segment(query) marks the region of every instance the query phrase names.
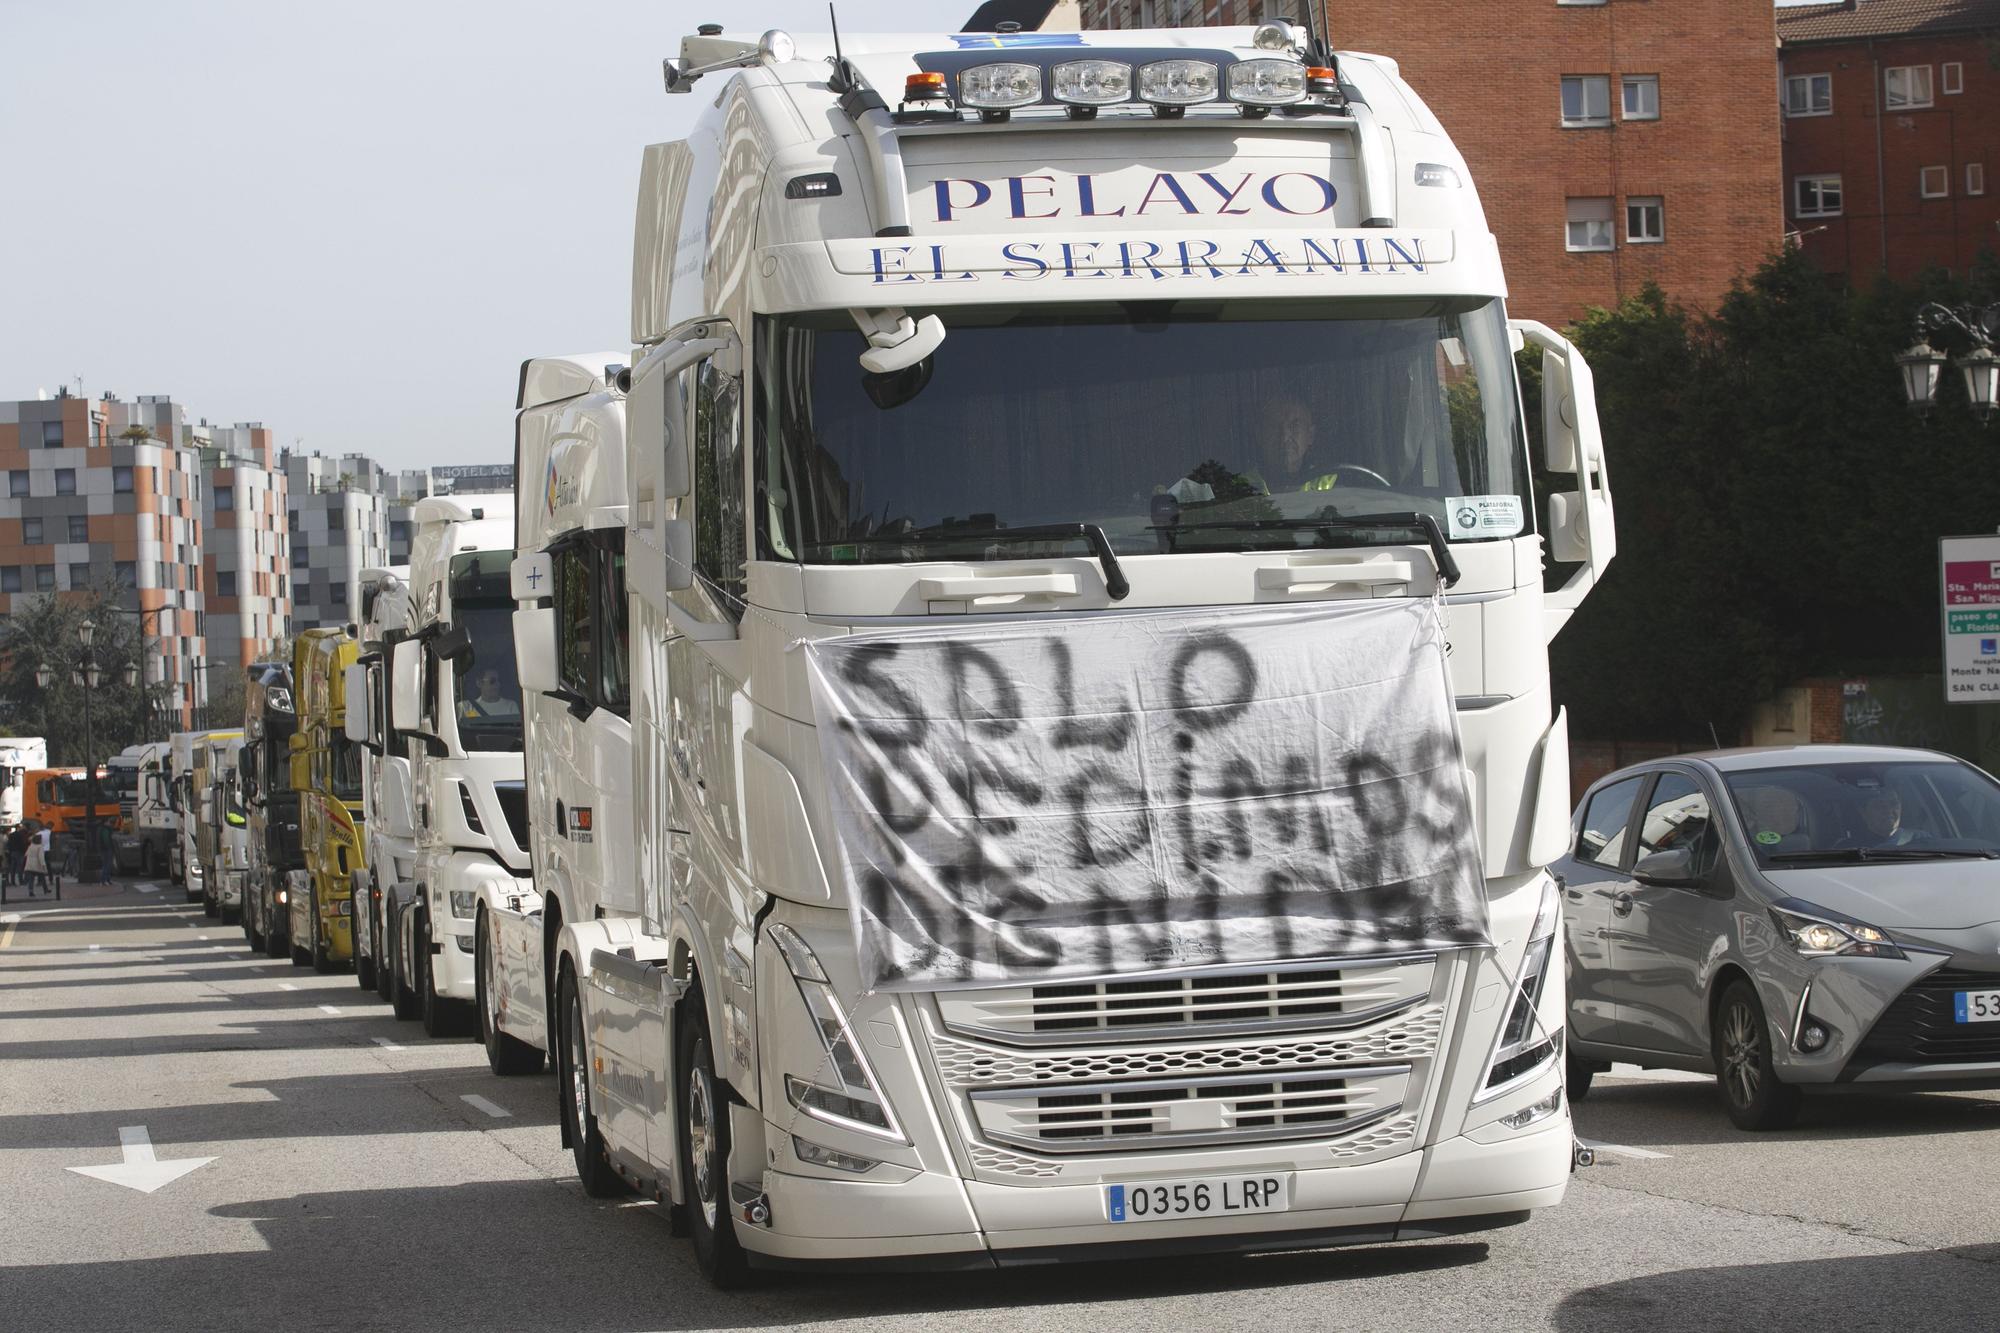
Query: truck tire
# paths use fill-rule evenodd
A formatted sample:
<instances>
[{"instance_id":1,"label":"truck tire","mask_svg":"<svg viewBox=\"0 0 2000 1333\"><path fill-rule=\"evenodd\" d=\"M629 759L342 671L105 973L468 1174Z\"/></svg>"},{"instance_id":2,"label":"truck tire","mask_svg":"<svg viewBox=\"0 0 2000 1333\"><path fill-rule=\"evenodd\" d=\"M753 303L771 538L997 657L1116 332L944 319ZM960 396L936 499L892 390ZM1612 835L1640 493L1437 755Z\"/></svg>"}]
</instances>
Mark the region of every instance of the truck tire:
<instances>
[{"instance_id":1,"label":"truck tire","mask_svg":"<svg viewBox=\"0 0 2000 1333\"><path fill-rule=\"evenodd\" d=\"M218 899L204 888L202 900L206 917L214 918L220 916L220 909Z\"/></svg>"},{"instance_id":2,"label":"truck tire","mask_svg":"<svg viewBox=\"0 0 2000 1333\"><path fill-rule=\"evenodd\" d=\"M368 942L371 949L376 948L372 899L366 884L354 879L350 884L350 900L352 904L350 923L354 972L358 987L364 991L377 989L375 961L372 954L364 954L362 942L364 920L368 927Z\"/></svg>"},{"instance_id":3,"label":"truck tire","mask_svg":"<svg viewBox=\"0 0 2000 1333\"><path fill-rule=\"evenodd\" d=\"M254 952L263 950L266 932L258 928L257 914L251 910L251 902L246 902L242 918L242 929L249 946Z\"/></svg>"},{"instance_id":4,"label":"truck tire","mask_svg":"<svg viewBox=\"0 0 2000 1333\"><path fill-rule=\"evenodd\" d=\"M310 951L312 967L316 974L329 975L340 970L341 964L331 956L329 940L325 937L319 913L318 891L316 882L310 889L310 901L308 909L311 931Z\"/></svg>"},{"instance_id":5,"label":"truck tire","mask_svg":"<svg viewBox=\"0 0 2000 1333\"><path fill-rule=\"evenodd\" d=\"M431 1038L447 1038L465 1036L469 1027L461 1004L437 994L429 924L427 915L418 919L416 942L418 977L417 987L424 1031Z\"/></svg>"},{"instance_id":6,"label":"truck tire","mask_svg":"<svg viewBox=\"0 0 2000 1333\"><path fill-rule=\"evenodd\" d=\"M483 909L476 923L476 955L475 988L480 1040L485 1049L491 1072L502 1077L540 1073L543 1065L543 1053L527 1043L503 1032L499 1027L497 991L493 974L493 953L488 934L490 924Z\"/></svg>"},{"instance_id":7,"label":"truck tire","mask_svg":"<svg viewBox=\"0 0 2000 1333\"><path fill-rule=\"evenodd\" d=\"M387 964L390 968L391 999L395 1016L403 1021L419 1018L421 1008L408 971L404 966L401 939L401 924L397 922L389 926Z\"/></svg>"},{"instance_id":8,"label":"truck tire","mask_svg":"<svg viewBox=\"0 0 2000 1333\"><path fill-rule=\"evenodd\" d=\"M313 957L311 933L316 933L316 915L309 910L307 918L308 938L304 943L294 939L290 940L290 954L292 963L296 966L304 967L312 964ZM290 917L291 905L288 900L286 908L288 936L290 933Z\"/></svg>"},{"instance_id":9,"label":"truck tire","mask_svg":"<svg viewBox=\"0 0 2000 1333\"><path fill-rule=\"evenodd\" d=\"M727 1290L745 1285L750 1276L748 1262L734 1232L727 1167L730 1147L727 1092L714 1070L703 998L698 988L691 993L678 1018L678 1136L686 1218L700 1270L716 1288Z\"/></svg>"},{"instance_id":10,"label":"truck tire","mask_svg":"<svg viewBox=\"0 0 2000 1333\"><path fill-rule=\"evenodd\" d=\"M273 960L285 957L287 941L285 936L279 933L273 925L267 925L263 933L262 949L265 955Z\"/></svg>"},{"instance_id":11,"label":"truck tire","mask_svg":"<svg viewBox=\"0 0 2000 1333\"><path fill-rule=\"evenodd\" d=\"M385 914L376 912L375 903L371 900L369 907L371 915L371 965L376 993L386 1003L394 999L392 962L393 954L390 948Z\"/></svg>"},{"instance_id":12,"label":"truck tire","mask_svg":"<svg viewBox=\"0 0 2000 1333\"><path fill-rule=\"evenodd\" d=\"M354 955L354 972L358 987L364 991L377 990L377 982L374 959L362 953L357 940Z\"/></svg>"},{"instance_id":13,"label":"truck tire","mask_svg":"<svg viewBox=\"0 0 2000 1333\"><path fill-rule=\"evenodd\" d=\"M566 1138L572 1151L578 1177L586 1195L595 1198L616 1198L629 1194L629 1188L612 1167L591 1106L587 1070L589 1066L577 982L573 969L565 962L561 972L558 1010L561 1030L556 1039L557 1082Z\"/></svg>"}]
</instances>

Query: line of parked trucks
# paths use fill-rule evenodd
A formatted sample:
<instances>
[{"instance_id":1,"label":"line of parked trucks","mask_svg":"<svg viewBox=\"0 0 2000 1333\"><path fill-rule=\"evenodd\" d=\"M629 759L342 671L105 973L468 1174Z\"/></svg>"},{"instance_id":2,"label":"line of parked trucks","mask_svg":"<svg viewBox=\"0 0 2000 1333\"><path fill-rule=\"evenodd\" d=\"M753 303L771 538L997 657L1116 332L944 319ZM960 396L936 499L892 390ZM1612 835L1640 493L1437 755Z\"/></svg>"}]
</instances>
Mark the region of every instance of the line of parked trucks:
<instances>
[{"instance_id":1,"label":"line of parked trucks","mask_svg":"<svg viewBox=\"0 0 2000 1333\"><path fill-rule=\"evenodd\" d=\"M354 625L301 634L290 660L253 665L241 729L175 736L165 759L175 879L273 956L354 975L433 1035L477 1034L497 1075L555 1069L561 1131L587 1193L658 1199L713 1281L815 1261L954 1268L1121 1254L1301 1248L1505 1227L1562 1197L1574 1150L1564 1095L1554 858L1568 845L1567 729L1549 694L1546 647L1613 555L1610 500L1587 365L1559 335L1505 315L1499 257L1460 153L1388 59L1332 51L1306 28L820 38L698 32L666 66L669 92L720 82L689 138L644 150L628 351L529 360L519 376L515 496L430 497L414 506L411 564L363 572ZM1345 698L1322 674L1375 651L1337 614L1285 687L1258 694L1254 633L1291 632L1328 612L1391 612L1438 632L1382 671L1437 704L1433 723L1392 712L1348 718L1344 755L1386 756L1416 735L1435 811L1419 849L1412 805L1374 842L1323 821L1317 862L1273 861L1252 886L1224 867L1308 837L1335 780L1290 759L1288 730L1246 732L1213 805L1192 760L1241 709ZM1514 356L1540 352L1545 472L1571 482L1537 506ZM1473 921L1454 935L1412 894L1464 851ZM1329 868L1355 889L1344 947L1299 948L1339 893L1280 892ZM955 712L941 741L915 708L934 652ZM990 760L1026 718L1049 725L1034 771ZM1111 664L1103 697L1143 699L1124 722L1079 703L1082 674ZM1114 658L1132 634L1187 637L1186 659ZM1053 945L1096 931L1127 952L1107 971ZM978 665L1052 632L1061 642L1004 673ZM1112 866L1149 865L1138 897L1114 898ZM1359 801L1411 775L1370 769L1350 785ZM1087 901L1081 935L1050 904L1072 890ZM848 741L887 762L849 766Z\"/></svg>"}]
</instances>

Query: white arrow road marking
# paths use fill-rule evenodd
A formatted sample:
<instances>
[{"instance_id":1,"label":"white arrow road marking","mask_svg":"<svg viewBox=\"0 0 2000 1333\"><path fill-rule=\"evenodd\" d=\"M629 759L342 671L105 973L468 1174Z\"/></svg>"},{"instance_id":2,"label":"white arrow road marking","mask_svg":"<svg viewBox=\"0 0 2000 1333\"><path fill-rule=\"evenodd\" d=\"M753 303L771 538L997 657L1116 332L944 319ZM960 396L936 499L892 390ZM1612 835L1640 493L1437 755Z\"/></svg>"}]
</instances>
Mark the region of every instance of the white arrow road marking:
<instances>
[{"instance_id":1,"label":"white arrow road marking","mask_svg":"<svg viewBox=\"0 0 2000 1333\"><path fill-rule=\"evenodd\" d=\"M475 1094L464 1094L461 1098L464 1102L492 1118L511 1118L511 1112L482 1097Z\"/></svg>"},{"instance_id":2,"label":"white arrow road marking","mask_svg":"<svg viewBox=\"0 0 2000 1333\"><path fill-rule=\"evenodd\" d=\"M1609 1143L1584 1139L1578 1139L1579 1144L1601 1152L1606 1152L1638 1159L1669 1159L1671 1155L1660 1152Z\"/></svg>"},{"instance_id":3,"label":"white arrow road marking","mask_svg":"<svg viewBox=\"0 0 2000 1333\"><path fill-rule=\"evenodd\" d=\"M216 1159L212 1157L178 1159L164 1162L157 1160L145 1125L119 1127L123 1161L117 1164L64 1168L70 1172L94 1178L149 1194Z\"/></svg>"},{"instance_id":4,"label":"white arrow road marking","mask_svg":"<svg viewBox=\"0 0 2000 1333\"><path fill-rule=\"evenodd\" d=\"M17 926L22 916L18 913L8 913L0 916L0 950L9 947L13 940Z\"/></svg>"},{"instance_id":5,"label":"white arrow road marking","mask_svg":"<svg viewBox=\"0 0 2000 1333\"><path fill-rule=\"evenodd\" d=\"M377 1044L387 1050L398 1051L405 1049L401 1046L390 1039L385 1037L378 1036L371 1039Z\"/></svg>"},{"instance_id":6,"label":"white arrow road marking","mask_svg":"<svg viewBox=\"0 0 2000 1333\"><path fill-rule=\"evenodd\" d=\"M322 1004L317 1007L327 1014L338 1016L341 1012L336 1006Z\"/></svg>"}]
</instances>

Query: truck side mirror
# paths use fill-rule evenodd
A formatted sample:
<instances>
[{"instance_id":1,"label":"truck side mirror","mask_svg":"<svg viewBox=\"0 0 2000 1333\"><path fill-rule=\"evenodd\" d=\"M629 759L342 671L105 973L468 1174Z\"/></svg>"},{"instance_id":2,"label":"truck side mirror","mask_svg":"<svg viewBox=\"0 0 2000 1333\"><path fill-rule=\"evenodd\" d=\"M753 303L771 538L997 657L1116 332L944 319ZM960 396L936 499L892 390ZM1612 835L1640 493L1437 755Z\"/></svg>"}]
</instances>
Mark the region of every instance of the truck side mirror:
<instances>
[{"instance_id":1,"label":"truck side mirror","mask_svg":"<svg viewBox=\"0 0 2000 1333\"><path fill-rule=\"evenodd\" d=\"M557 630L556 614L553 607L534 607L513 612L513 627L518 681L524 693L550 693L559 690Z\"/></svg>"},{"instance_id":2,"label":"truck side mirror","mask_svg":"<svg viewBox=\"0 0 2000 1333\"><path fill-rule=\"evenodd\" d=\"M390 651L390 728L396 731L414 731L419 729L421 720L420 711L422 659L423 645L416 640L403 640L394 644Z\"/></svg>"},{"instance_id":3,"label":"truck side mirror","mask_svg":"<svg viewBox=\"0 0 2000 1333\"><path fill-rule=\"evenodd\" d=\"M438 659L460 665L471 654L472 646L469 631L462 625L453 625L440 632L430 640L431 653Z\"/></svg>"},{"instance_id":4,"label":"truck side mirror","mask_svg":"<svg viewBox=\"0 0 2000 1333\"><path fill-rule=\"evenodd\" d=\"M345 667L343 674L343 689L345 709L343 717L343 733L350 742L365 746L371 745L371 698L368 688L366 665L355 664Z\"/></svg>"},{"instance_id":5,"label":"truck side mirror","mask_svg":"<svg viewBox=\"0 0 2000 1333\"><path fill-rule=\"evenodd\" d=\"M1564 586L1545 595L1546 637L1552 639L1608 567L1616 551L1615 519L1591 371L1578 349L1546 325L1526 320L1510 322L1510 328L1543 351L1543 418L1547 469L1553 473L1577 475L1580 485L1576 491L1550 494L1548 512L1548 553L1553 560L1581 565Z\"/></svg>"}]
</instances>

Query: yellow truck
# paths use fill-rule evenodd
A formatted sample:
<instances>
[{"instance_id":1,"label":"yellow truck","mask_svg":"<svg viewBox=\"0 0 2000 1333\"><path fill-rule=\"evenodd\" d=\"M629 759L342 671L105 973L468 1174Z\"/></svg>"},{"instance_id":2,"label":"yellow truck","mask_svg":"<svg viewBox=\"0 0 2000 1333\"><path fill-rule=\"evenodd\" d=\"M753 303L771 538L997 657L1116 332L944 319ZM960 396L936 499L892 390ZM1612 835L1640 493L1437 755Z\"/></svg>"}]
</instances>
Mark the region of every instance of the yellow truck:
<instances>
[{"instance_id":1,"label":"yellow truck","mask_svg":"<svg viewBox=\"0 0 2000 1333\"><path fill-rule=\"evenodd\" d=\"M353 961L352 876L364 866L361 752L345 733L345 672L358 659L359 643L343 629L316 628L298 634L293 657L298 726L291 743L292 786L299 792L301 842L305 864L297 889L288 895L294 953L307 952L317 971L329 971Z\"/></svg>"}]
</instances>

